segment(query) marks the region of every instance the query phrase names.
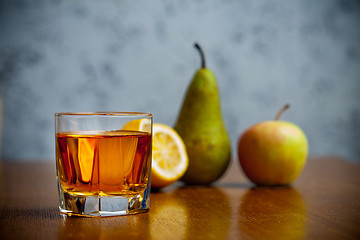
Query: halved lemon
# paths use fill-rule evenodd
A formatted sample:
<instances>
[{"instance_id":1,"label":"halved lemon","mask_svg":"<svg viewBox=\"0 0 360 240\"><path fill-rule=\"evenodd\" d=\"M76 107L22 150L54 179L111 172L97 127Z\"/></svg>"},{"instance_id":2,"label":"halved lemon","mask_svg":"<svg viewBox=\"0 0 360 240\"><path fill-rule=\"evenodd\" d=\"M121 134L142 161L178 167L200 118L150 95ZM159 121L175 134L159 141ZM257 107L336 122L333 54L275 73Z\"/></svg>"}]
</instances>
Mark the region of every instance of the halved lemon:
<instances>
[{"instance_id":1,"label":"halved lemon","mask_svg":"<svg viewBox=\"0 0 360 240\"><path fill-rule=\"evenodd\" d=\"M153 188L162 188L168 186L181 178L185 173L188 167L189 161L185 146L182 139L174 129L164 124L156 123L153 124L152 153L151 185ZM150 125L147 119L141 119L137 120L132 120L124 125L123 130L145 131L149 132Z\"/></svg>"},{"instance_id":2,"label":"halved lemon","mask_svg":"<svg viewBox=\"0 0 360 240\"><path fill-rule=\"evenodd\" d=\"M151 183L152 187L157 188L162 188L167 186L173 183L181 178L185 173L188 167L189 162L187 153L185 145L183 141L176 131L172 128L166 125L158 123L154 123L153 126L153 137L152 160Z\"/></svg>"}]
</instances>

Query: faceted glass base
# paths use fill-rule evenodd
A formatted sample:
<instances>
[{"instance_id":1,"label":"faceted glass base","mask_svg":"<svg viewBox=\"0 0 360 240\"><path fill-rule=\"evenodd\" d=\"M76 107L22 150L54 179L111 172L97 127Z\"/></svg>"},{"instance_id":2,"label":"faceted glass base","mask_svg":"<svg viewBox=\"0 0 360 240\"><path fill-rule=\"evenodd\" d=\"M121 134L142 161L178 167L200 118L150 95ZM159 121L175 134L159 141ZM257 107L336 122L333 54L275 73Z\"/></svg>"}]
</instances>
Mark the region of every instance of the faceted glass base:
<instances>
[{"instance_id":1,"label":"faceted glass base","mask_svg":"<svg viewBox=\"0 0 360 240\"><path fill-rule=\"evenodd\" d=\"M144 192L142 192L137 195L113 196L92 196L74 195L60 190L60 212L64 214L71 215L89 217L107 217L143 213L148 212L149 210L150 199L149 198L149 187L147 187Z\"/></svg>"}]
</instances>

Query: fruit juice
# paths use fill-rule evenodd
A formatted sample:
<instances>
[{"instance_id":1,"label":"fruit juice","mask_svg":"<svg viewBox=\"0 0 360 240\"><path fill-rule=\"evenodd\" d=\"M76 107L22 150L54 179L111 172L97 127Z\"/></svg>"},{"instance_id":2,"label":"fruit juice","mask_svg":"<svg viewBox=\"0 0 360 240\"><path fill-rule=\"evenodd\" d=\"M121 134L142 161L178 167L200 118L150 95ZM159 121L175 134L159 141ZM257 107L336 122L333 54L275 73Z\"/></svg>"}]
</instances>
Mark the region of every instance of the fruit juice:
<instances>
[{"instance_id":1,"label":"fruit juice","mask_svg":"<svg viewBox=\"0 0 360 240\"><path fill-rule=\"evenodd\" d=\"M73 195L82 195L86 196L95 195L108 196L106 195L127 196L135 195L144 190L148 184L149 172L151 158L151 134L146 132L117 130L119 131L107 131L103 132L93 131L61 132L56 134L57 161L58 177L60 185L63 191Z\"/></svg>"}]
</instances>

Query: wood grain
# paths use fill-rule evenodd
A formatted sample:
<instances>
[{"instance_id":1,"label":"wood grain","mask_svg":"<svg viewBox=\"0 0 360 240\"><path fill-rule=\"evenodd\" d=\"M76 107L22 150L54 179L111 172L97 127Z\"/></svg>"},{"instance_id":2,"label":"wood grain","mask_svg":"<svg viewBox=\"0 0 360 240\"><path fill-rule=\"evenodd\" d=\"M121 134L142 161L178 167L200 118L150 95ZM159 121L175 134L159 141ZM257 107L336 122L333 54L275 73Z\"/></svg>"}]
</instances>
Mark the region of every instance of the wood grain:
<instances>
[{"instance_id":1,"label":"wood grain","mask_svg":"<svg viewBox=\"0 0 360 240\"><path fill-rule=\"evenodd\" d=\"M97 219L93 218L67 217L59 214L54 164L37 162L24 163L2 162L1 167L0 198L0 239L7 239L171 239L360 239L360 166L341 158L328 156L329 157L310 157L304 170L300 177L291 187L273 188L257 188L244 177L237 162L233 162L226 174L219 182L210 187L185 187L179 182L159 192L152 192L150 212L145 214Z\"/></svg>"}]
</instances>

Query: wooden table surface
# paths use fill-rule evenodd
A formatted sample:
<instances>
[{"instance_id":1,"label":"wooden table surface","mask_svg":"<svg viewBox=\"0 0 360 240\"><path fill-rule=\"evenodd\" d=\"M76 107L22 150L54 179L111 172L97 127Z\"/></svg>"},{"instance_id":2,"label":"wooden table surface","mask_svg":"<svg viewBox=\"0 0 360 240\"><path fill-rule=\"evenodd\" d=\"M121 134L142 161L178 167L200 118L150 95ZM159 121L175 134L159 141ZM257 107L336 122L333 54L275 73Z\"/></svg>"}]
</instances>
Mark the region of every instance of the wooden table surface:
<instances>
[{"instance_id":1,"label":"wooden table surface","mask_svg":"<svg viewBox=\"0 0 360 240\"><path fill-rule=\"evenodd\" d=\"M2 162L1 167L0 198L0 239L162 239L360 239L360 165L345 160L338 157L310 157L303 172L291 187L275 188L256 188L246 180L237 162L233 163L223 178L212 187L185 187L178 183L159 192L152 192L150 212L143 214L99 219L95 218L67 217L59 214L54 164L41 162L22 163Z\"/></svg>"}]
</instances>

